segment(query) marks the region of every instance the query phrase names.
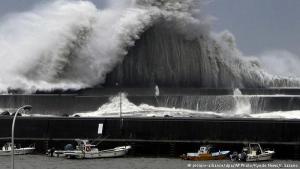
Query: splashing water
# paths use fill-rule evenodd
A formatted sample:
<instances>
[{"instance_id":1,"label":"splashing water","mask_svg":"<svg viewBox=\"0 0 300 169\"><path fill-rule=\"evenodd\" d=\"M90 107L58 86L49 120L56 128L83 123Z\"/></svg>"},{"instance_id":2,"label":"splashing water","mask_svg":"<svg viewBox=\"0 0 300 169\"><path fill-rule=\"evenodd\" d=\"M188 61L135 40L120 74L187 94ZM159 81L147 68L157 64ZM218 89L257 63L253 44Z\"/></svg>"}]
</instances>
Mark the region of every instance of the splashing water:
<instances>
[{"instance_id":1,"label":"splashing water","mask_svg":"<svg viewBox=\"0 0 300 169\"><path fill-rule=\"evenodd\" d=\"M101 106L97 111L93 112L89 112L77 113L72 116L74 116L78 115L82 117L119 117L120 113L120 104L121 106L122 116L146 117L153 117L151 116L160 117L168 116L179 117L188 117L192 116L207 117L219 117L221 116L216 113L212 112L203 112L199 113L199 112L193 110L183 109L179 109L164 107L157 107L145 104L137 105L136 105L132 103L127 99L126 94L122 93L120 99L120 95L112 97L110 99L109 103L107 103ZM121 105L120 103L121 100Z\"/></svg>"},{"instance_id":2,"label":"splashing water","mask_svg":"<svg viewBox=\"0 0 300 169\"><path fill-rule=\"evenodd\" d=\"M103 105L96 111L92 112L88 112L76 113L71 116L79 115L81 117L120 117L120 101L122 102L121 109L123 117L175 117L184 117L219 118L271 118L278 119L276 118L285 119L300 119L300 110L286 111L262 112L254 113L251 111L251 107L250 98L242 95L240 89L235 89L233 96L236 104L234 110L230 111L219 112L207 111L202 111L179 108L157 107L145 104L136 105L129 101L126 94L122 93L120 99L120 95L115 96L110 98L109 102Z\"/></svg>"},{"instance_id":3,"label":"splashing water","mask_svg":"<svg viewBox=\"0 0 300 169\"><path fill-rule=\"evenodd\" d=\"M237 116L246 116L251 114L252 112L251 107L250 98L246 96L246 97L243 95L241 91L237 88L234 91L233 95L235 102L235 110L234 114Z\"/></svg>"},{"instance_id":4,"label":"splashing water","mask_svg":"<svg viewBox=\"0 0 300 169\"><path fill-rule=\"evenodd\" d=\"M113 65L120 61L126 52L124 48L133 45L133 40L138 38L139 32L143 30L145 25L150 19L145 10L141 9L127 7L126 11L119 9L109 9L100 11L91 3L87 1L55 1L37 7L29 12L14 15L3 20L0 29L0 44L1 50L0 54L1 64L1 70L0 89L5 90L8 88L17 88L34 91L35 89L48 90L55 88L70 89L75 88L77 89L95 85L104 81L105 74L112 69Z\"/></svg>"},{"instance_id":5,"label":"splashing water","mask_svg":"<svg viewBox=\"0 0 300 169\"><path fill-rule=\"evenodd\" d=\"M191 43L198 47L189 52L196 54L201 50L203 66L200 71L205 75L200 81L210 86L236 86L241 87L251 84L255 86L299 86L299 80L272 76L262 70L256 60L242 59L242 54L236 47L233 35L227 31L217 34L210 31L211 18L202 14L199 8L202 4L195 0L167 0L163 1L149 0L127 0L120 5L110 5L103 9L97 9L93 3L85 1L58 0L36 6L31 11L12 15L1 19L0 34L0 68L0 90L5 92L9 89L20 89L31 92L38 90L67 89L79 89L105 83L106 75L119 63L125 58L129 48L135 45L135 41L147 30L155 25L159 25L163 22L172 23L172 29L185 37L185 41Z\"/></svg>"}]
</instances>

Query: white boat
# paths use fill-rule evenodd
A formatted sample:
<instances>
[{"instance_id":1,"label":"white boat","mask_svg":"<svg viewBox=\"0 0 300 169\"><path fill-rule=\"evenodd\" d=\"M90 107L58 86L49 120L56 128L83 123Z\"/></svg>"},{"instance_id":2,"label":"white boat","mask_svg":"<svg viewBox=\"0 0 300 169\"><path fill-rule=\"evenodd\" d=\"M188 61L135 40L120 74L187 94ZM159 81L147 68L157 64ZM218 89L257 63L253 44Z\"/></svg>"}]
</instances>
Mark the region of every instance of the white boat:
<instances>
[{"instance_id":1,"label":"white boat","mask_svg":"<svg viewBox=\"0 0 300 169\"><path fill-rule=\"evenodd\" d=\"M23 155L32 153L35 149L35 148L36 147L32 146L21 148L17 148L15 145L14 147L14 154L17 155ZM2 148L2 150L0 150L0 156L9 155L11 155L12 147L12 143L6 143Z\"/></svg>"},{"instance_id":2,"label":"white boat","mask_svg":"<svg viewBox=\"0 0 300 169\"><path fill-rule=\"evenodd\" d=\"M189 153L181 155L181 158L185 160L192 160L196 161L207 160L223 160L227 158L227 155L231 152L229 151L222 151L219 149L217 149L210 145L204 145L203 147L202 145L198 151L198 152L193 153Z\"/></svg>"},{"instance_id":3,"label":"white boat","mask_svg":"<svg viewBox=\"0 0 300 169\"><path fill-rule=\"evenodd\" d=\"M272 157L275 153L275 151L271 150L263 150L260 145L259 143L250 143L248 146L243 148L242 153L238 154L237 159L241 161L251 162L260 161L267 161L272 159ZM234 156L231 156L231 159L235 158Z\"/></svg>"},{"instance_id":4,"label":"white boat","mask_svg":"<svg viewBox=\"0 0 300 169\"><path fill-rule=\"evenodd\" d=\"M75 150L71 150L57 151L53 152L56 154L61 154L66 157L71 158L76 158L80 159L89 158L96 158L115 157L120 157L126 155L129 149L131 149L131 146L126 146L116 147L112 149L103 150L99 151L97 147L96 149L96 145L89 144L87 140L76 139L77 145Z\"/></svg>"}]
</instances>

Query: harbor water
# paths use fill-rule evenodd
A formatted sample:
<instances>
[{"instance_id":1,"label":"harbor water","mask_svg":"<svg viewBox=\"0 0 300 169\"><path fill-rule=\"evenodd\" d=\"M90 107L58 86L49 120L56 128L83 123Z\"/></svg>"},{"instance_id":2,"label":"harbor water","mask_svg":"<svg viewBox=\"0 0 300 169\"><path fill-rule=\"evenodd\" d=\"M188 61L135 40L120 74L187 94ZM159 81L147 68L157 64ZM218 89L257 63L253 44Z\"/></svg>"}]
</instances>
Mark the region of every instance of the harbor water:
<instances>
[{"instance_id":1,"label":"harbor water","mask_svg":"<svg viewBox=\"0 0 300 169\"><path fill-rule=\"evenodd\" d=\"M214 169L223 168L285 168L300 168L300 161L282 160L277 160L264 162L252 163L237 162L233 162L229 160L213 161L188 161L182 160L178 158L162 158L136 157L114 158L97 159L83 160L73 160L62 158L53 157L49 157L44 155L28 155L24 156L15 156L15 169L66 169L64 168L72 169L134 169L178 169L201 168L216 168ZM0 169L10 169L10 156L2 156L0 159Z\"/></svg>"}]
</instances>

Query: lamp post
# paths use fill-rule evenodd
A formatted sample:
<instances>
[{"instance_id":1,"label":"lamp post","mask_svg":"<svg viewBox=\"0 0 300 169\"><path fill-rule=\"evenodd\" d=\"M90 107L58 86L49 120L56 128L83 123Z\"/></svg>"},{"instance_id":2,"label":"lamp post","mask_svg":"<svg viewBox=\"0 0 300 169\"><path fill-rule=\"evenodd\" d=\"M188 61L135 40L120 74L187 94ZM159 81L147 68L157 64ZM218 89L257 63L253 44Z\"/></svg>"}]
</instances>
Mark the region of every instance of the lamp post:
<instances>
[{"instance_id":1,"label":"lamp post","mask_svg":"<svg viewBox=\"0 0 300 169\"><path fill-rule=\"evenodd\" d=\"M26 106L23 106L19 108L18 109L15 114L13 120L12 124L11 137L11 147L12 145L11 150L11 169L14 169L14 135L15 121L17 116L21 110L30 111L32 108L32 106L28 105L24 105Z\"/></svg>"}]
</instances>

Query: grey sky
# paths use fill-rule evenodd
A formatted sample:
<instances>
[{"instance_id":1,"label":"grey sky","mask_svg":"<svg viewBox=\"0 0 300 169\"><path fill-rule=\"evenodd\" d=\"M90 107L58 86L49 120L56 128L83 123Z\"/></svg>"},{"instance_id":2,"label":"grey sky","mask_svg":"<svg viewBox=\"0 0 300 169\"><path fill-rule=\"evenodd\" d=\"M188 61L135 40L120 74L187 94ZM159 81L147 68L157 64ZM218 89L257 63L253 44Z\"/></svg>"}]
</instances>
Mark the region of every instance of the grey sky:
<instances>
[{"instance_id":1,"label":"grey sky","mask_svg":"<svg viewBox=\"0 0 300 169\"><path fill-rule=\"evenodd\" d=\"M300 56L300 46L299 48L300 40L300 0L212 0L205 8L206 13L214 16L219 19L214 24L213 29L216 31L221 31L226 29L232 32L235 36L237 40L238 46L246 55L256 55L268 50L278 49L281 50L287 50ZM0 15L2 16L8 13L29 10L36 2L47 1L45 0L4 0L0 2ZM103 0L91 0L98 6L103 5Z\"/></svg>"},{"instance_id":2,"label":"grey sky","mask_svg":"<svg viewBox=\"0 0 300 169\"><path fill-rule=\"evenodd\" d=\"M237 39L238 46L245 54L259 54L267 50L277 49L282 50L287 50L300 56L300 50L299 46L300 42L300 0L213 0L206 8L206 12L218 18L213 27L215 30L219 31L227 29L233 33Z\"/></svg>"}]
</instances>

